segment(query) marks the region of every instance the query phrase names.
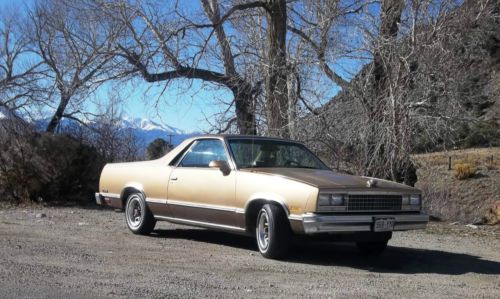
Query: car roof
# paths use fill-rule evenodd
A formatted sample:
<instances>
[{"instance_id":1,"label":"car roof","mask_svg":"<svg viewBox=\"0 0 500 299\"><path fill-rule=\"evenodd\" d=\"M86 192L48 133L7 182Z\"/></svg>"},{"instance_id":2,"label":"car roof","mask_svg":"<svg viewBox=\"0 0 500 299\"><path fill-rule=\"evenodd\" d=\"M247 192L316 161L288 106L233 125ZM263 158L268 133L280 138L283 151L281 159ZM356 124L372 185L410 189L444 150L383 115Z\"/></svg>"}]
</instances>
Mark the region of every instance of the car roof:
<instances>
[{"instance_id":1,"label":"car roof","mask_svg":"<svg viewBox=\"0 0 500 299\"><path fill-rule=\"evenodd\" d=\"M277 137L267 136L247 135L231 134L230 134L207 134L203 135L198 135L194 136L191 138L192 140L209 138L213 138L232 139L252 139L269 140L280 141L296 143L301 143L300 141L296 141L294 140Z\"/></svg>"}]
</instances>

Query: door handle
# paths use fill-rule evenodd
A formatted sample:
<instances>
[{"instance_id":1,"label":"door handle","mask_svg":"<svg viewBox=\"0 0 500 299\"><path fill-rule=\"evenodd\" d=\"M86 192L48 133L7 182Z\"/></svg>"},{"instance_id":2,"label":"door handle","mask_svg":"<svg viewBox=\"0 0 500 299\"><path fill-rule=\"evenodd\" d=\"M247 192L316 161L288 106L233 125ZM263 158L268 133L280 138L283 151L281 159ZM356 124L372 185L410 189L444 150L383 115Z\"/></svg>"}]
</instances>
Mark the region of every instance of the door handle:
<instances>
[{"instance_id":1,"label":"door handle","mask_svg":"<svg viewBox=\"0 0 500 299\"><path fill-rule=\"evenodd\" d=\"M170 180L175 181L179 179L176 177L171 177Z\"/></svg>"}]
</instances>

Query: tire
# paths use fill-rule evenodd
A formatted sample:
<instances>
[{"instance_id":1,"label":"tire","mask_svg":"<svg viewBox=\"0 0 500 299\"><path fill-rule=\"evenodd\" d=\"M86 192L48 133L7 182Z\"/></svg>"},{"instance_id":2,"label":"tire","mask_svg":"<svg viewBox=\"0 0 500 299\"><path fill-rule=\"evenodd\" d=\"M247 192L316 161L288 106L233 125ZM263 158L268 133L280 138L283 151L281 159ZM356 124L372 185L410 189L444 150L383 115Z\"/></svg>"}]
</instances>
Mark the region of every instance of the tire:
<instances>
[{"instance_id":1,"label":"tire","mask_svg":"<svg viewBox=\"0 0 500 299\"><path fill-rule=\"evenodd\" d=\"M357 242L356 244L361 253L365 254L366 255L380 255L387 247L389 239L385 240L378 241L364 242Z\"/></svg>"},{"instance_id":2,"label":"tire","mask_svg":"<svg viewBox=\"0 0 500 299\"><path fill-rule=\"evenodd\" d=\"M147 206L144 197L141 193L131 193L127 199L125 210L125 214L126 222L128 227L134 234L147 235L153 231L156 224L156 221L153 215Z\"/></svg>"},{"instance_id":3,"label":"tire","mask_svg":"<svg viewBox=\"0 0 500 299\"><path fill-rule=\"evenodd\" d=\"M261 254L266 258L275 259L281 258L285 256L289 248L291 235L290 227L285 213L282 208L271 204L265 204L258 213L256 225L256 237L257 245Z\"/></svg>"}]
</instances>

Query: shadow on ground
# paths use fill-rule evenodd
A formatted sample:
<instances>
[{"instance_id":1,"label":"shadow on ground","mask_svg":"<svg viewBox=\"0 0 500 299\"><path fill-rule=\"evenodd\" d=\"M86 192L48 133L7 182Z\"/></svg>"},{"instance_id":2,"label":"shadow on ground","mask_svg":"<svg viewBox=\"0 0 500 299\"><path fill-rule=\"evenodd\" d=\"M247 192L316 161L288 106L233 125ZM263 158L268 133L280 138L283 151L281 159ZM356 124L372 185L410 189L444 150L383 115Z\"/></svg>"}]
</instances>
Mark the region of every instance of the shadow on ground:
<instances>
[{"instance_id":1,"label":"shadow on ground","mask_svg":"<svg viewBox=\"0 0 500 299\"><path fill-rule=\"evenodd\" d=\"M305 244L296 239L287 257L284 261L289 262L315 265L351 267L378 273L395 273L406 274L429 273L452 275L457 275L469 273L500 275L500 262L482 259L481 257L464 253L457 253L428 249L419 249L407 247L389 246L381 256L366 256L359 253L353 244L310 241ZM220 232L197 229L176 229L174 230L155 230L152 236L162 238L184 239L192 241L223 245L253 251L257 251L254 239L247 237Z\"/></svg>"}]
</instances>

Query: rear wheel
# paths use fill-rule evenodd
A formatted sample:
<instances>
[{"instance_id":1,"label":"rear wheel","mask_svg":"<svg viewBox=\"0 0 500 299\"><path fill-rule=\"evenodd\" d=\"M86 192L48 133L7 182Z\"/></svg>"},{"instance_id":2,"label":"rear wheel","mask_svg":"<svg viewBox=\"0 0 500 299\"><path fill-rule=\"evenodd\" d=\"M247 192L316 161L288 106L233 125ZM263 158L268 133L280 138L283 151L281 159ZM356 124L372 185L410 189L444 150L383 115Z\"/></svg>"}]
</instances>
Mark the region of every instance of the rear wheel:
<instances>
[{"instance_id":1,"label":"rear wheel","mask_svg":"<svg viewBox=\"0 0 500 299\"><path fill-rule=\"evenodd\" d=\"M287 253L290 241L291 233L288 221L285 212L279 207L269 204L265 204L259 212L257 217L256 228L256 235L257 243L260 253L265 257L275 259L282 257Z\"/></svg>"},{"instance_id":2,"label":"rear wheel","mask_svg":"<svg viewBox=\"0 0 500 299\"><path fill-rule=\"evenodd\" d=\"M146 205L143 195L140 193L132 193L127 199L125 211L126 222L129 229L135 234L139 234L146 235L152 232L156 224L156 221L153 215Z\"/></svg>"},{"instance_id":3,"label":"rear wheel","mask_svg":"<svg viewBox=\"0 0 500 299\"><path fill-rule=\"evenodd\" d=\"M387 247L389 239L385 240L378 241L364 242L357 242L356 244L358 248L363 254L372 255L380 255Z\"/></svg>"}]
</instances>

